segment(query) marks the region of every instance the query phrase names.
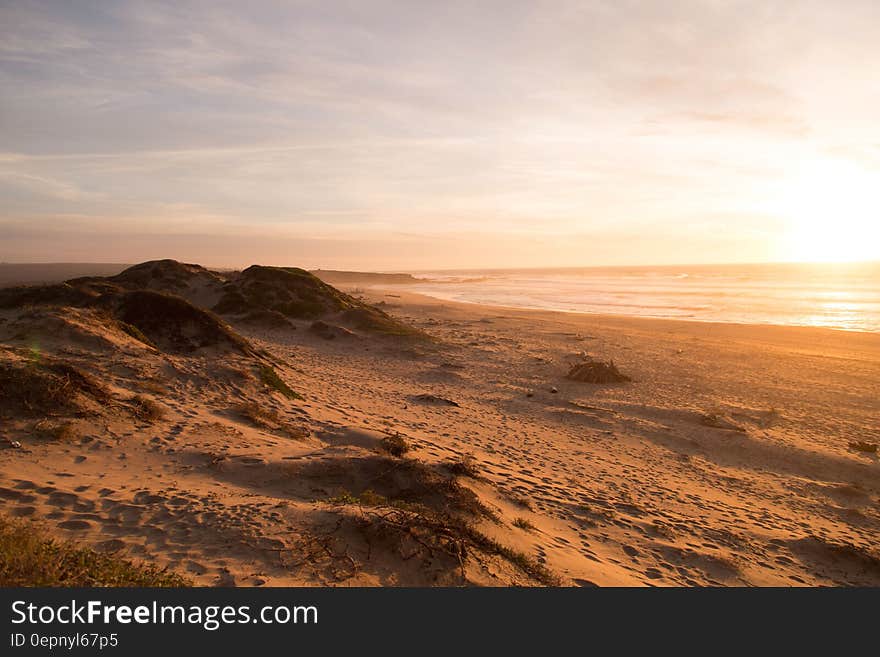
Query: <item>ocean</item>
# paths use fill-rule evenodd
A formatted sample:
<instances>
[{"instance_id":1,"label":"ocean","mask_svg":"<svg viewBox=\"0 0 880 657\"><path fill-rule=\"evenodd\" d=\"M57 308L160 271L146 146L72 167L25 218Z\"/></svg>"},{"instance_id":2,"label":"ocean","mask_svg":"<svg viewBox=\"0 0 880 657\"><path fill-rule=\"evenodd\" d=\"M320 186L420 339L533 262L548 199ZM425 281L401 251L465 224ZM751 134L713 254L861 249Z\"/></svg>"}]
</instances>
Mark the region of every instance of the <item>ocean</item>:
<instances>
[{"instance_id":1,"label":"ocean","mask_svg":"<svg viewBox=\"0 0 880 657\"><path fill-rule=\"evenodd\" d=\"M852 264L766 264L699 266L608 267L549 269L430 271L415 273L423 282L407 285L405 289L447 300L519 308L622 315L700 321L786 325L819 326L852 331L880 332L880 263Z\"/></svg>"}]
</instances>

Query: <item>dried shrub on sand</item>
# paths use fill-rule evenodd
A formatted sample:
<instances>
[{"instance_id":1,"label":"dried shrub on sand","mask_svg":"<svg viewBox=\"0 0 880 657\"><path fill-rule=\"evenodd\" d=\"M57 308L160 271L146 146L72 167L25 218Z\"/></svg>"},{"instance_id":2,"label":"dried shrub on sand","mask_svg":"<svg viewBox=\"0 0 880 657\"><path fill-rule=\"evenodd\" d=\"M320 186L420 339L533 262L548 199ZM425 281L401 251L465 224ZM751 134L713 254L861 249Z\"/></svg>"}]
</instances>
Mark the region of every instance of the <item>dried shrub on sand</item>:
<instances>
[{"instance_id":1,"label":"dried shrub on sand","mask_svg":"<svg viewBox=\"0 0 880 657\"><path fill-rule=\"evenodd\" d=\"M432 562L444 557L448 562L456 563L461 571L461 576L466 582L465 565L468 560L484 561L486 555L499 557L544 586L561 586L561 579L542 564L524 553L510 548L485 535L470 522L461 518L434 512L426 508L406 508L379 506L366 509L362 508L361 530L370 534L398 540L401 547L405 543L411 552L409 558L418 554Z\"/></svg>"},{"instance_id":2,"label":"dried shrub on sand","mask_svg":"<svg viewBox=\"0 0 880 657\"><path fill-rule=\"evenodd\" d=\"M534 531L535 527L533 523L526 519L521 517L516 517L513 522L512 521L513 526L529 532Z\"/></svg>"},{"instance_id":3,"label":"dried shrub on sand","mask_svg":"<svg viewBox=\"0 0 880 657\"><path fill-rule=\"evenodd\" d=\"M398 433L386 437L382 439L382 448L386 451L394 456L401 457L411 449L404 437Z\"/></svg>"},{"instance_id":4,"label":"dried shrub on sand","mask_svg":"<svg viewBox=\"0 0 880 657\"><path fill-rule=\"evenodd\" d=\"M341 511L337 529L344 523L353 523L373 552L381 547L407 559L417 558L434 567L446 569L449 576L460 570L459 583L467 583L465 567L469 561L485 563L486 557L498 556L543 585L559 585L559 578L537 561L488 537L476 527L476 522L483 517L500 523L496 514L481 501L474 491L462 485L443 468L413 459L398 459L374 455L360 458L341 457L328 461L297 464L290 471L290 476L300 480L331 482L337 486L338 494L326 501L334 506L351 508ZM346 561L356 571L358 566L346 549L343 553Z\"/></svg>"},{"instance_id":5,"label":"dried shrub on sand","mask_svg":"<svg viewBox=\"0 0 880 657\"><path fill-rule=\"evenodd\" d=\"M65 422L58 424L53 424L44 419L37 422L34 426L34 431L46 437L51 440L62 442L72 442L78 439L80 436L75 426L72 422Z\"/></svg>"},{"instance_id":6,"label":"dried shrub on sand","mask_svg":"<svg viewBox=\"0 0 880 657\"><path fill-rule=\"evenodd\" d=\"M388 500L389 504L405 507L412 505L431 509L435 512L459 516L495 518L494 512L482 503L474 492L461 484L442 469L414 459L404 459L381 455L373 455L366 457L356 458L348 457L293 466L289 473L299 481L312 480L326 485L333 485L337 491L343 491L362 503L361 496L367 490Z\"/></svg>"},{"instance_id":7,"label":"dried shrub on sand","mask_svg":"<svg viewBox=\"0 0 880 657\"><path fill-rule=\"evenodd\" d=\"M620 372L613 360L607 362L591 360L573 364L565 378L575 381L596 384L622 383L631 381L630 377Z\"/></svg>"},{"instance_id":8,"label":"dried shrub on sand","mask_svg":"<svg viewBox=\"0 0 880 657\"><path fill-rule=\"evenodd\" d=\"M480 479L480 472L475 458L469 454L459 456L444 463L445 467L454 475L460 476L464 476L476 479Z\"/></svg>"},{"instance_id":9,"label":"dried shrub on sand","mask_svg":"<svg viewBox=\"0 0 880 657\"><path fill-rule=\"evenodd\" d=\"M159 404L151 399L141 395L137 395L131 400L133 407L133 414L137 419L148 422L154 422L162 419L165 415L165 409Z\"/></svg>"}]
</instances>

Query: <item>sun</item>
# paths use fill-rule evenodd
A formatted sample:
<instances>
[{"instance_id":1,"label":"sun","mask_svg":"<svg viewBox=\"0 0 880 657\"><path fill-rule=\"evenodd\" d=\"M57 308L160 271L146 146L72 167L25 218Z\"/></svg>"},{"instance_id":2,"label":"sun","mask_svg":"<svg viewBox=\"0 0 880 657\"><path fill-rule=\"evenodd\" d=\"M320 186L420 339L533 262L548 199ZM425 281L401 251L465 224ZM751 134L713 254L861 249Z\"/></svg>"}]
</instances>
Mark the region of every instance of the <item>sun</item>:
<instances>
[{"instance_id":1,"label":"sun","mask_svg":"<svg viewBox=\"0 0 880 657\"><path fill-rule=\"evenodd\" d=\"M785 251L787 260L810 262L849 262L880 259L880 173L870 171L846 160L821 159L809 162L798 167L796 171L787 181L775 207L786 223Z\"/></svg>"}]
</instances>

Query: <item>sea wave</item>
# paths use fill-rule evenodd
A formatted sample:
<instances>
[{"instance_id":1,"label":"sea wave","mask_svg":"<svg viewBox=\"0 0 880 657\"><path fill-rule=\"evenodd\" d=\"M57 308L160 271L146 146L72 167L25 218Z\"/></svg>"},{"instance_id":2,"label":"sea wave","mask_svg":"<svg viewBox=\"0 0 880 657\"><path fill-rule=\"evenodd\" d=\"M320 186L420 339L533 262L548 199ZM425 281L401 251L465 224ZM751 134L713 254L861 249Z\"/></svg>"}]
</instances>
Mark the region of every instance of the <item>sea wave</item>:
<instances>
[{"instance_id":1,"label":"sea wave","mask_svg":"<svg viewBox=\"0 0 880 657\"><path fill-rule=\"evenodd\" d=\"M848 330L880 332L880 263L853 265L730 265L665 268L609 268L420 272L422 282L408 286L409 290L453 301L522 308L738 323L820 326Z\"/></svg>"}]
</instances>

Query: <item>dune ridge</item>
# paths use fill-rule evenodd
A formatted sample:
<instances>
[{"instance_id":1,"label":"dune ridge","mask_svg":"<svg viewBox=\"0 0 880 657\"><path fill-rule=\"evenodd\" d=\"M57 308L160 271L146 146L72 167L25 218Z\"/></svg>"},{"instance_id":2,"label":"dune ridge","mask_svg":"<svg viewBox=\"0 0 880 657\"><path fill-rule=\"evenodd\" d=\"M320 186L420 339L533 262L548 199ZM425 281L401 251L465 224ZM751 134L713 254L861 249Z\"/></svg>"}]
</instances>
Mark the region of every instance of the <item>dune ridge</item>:
<instances>
[{"instance_id":1,"label":"dune ridge","mask_svg":"<svg viewBox=\"0 0 880 657\"><path fill-rule=\"evenodd\" d=\"M195 265L156 260L107 278L75 279L61 285L0 290L0 488L0 510L102 551L172 569L202 585L875 585L880 584L878 455L849 446L877 442L880 336L817 330L684 323L521 311L449 303L399 291L345 292L295 268L250 268L240 272L214 272ZM594 376L590 363L614 363L615 377Z\"/></svg>"}]
</instances>

